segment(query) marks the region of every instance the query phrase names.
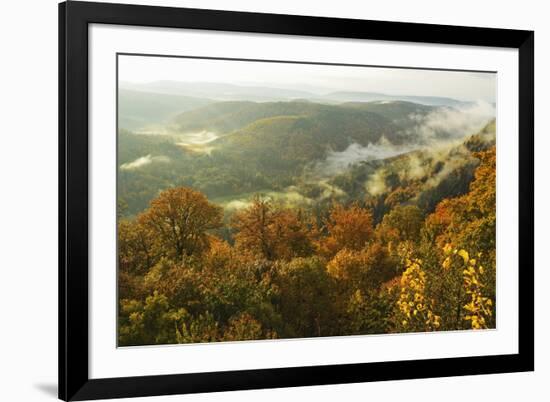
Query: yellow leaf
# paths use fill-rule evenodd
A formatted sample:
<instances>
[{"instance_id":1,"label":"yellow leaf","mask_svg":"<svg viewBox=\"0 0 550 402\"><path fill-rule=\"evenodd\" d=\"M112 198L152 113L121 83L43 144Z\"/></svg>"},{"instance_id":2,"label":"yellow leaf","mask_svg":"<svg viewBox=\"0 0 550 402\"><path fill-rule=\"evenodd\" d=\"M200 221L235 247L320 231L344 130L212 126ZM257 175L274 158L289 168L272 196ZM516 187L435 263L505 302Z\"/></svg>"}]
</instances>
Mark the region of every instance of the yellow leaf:
<instances>
[{"instance_id":1,"label":"yellow leaf","mask_svg":"<svg viewBox=\"0 0 550 402\"><path fill-rule=\"evenodd\" d=\"M462 258L464 262L464 264L467 264L469 260L469 255L467 251L462 249L459 251L458 252L458 256L459 254Z\"/></svg>"}]
</instances>

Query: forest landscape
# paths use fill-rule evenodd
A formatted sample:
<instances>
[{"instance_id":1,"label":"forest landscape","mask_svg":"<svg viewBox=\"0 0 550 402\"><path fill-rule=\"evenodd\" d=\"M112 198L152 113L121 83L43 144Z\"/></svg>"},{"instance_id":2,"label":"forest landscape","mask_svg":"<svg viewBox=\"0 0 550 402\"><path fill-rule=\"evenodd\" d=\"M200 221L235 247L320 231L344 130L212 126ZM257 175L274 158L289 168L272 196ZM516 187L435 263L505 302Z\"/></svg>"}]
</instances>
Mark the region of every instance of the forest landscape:
<instances>
[{"instance_id":1,"label":"forest landscape","mask_svg":"<svg viewBox=\"0 0 550 402\"><path fill-rule=\"evenodd\" d=\"M496 329L496 76L492 73L229 60L118 55L117 197L118 275L118 346L132 346L468 330Z\"/></svg>"}]
</instances>

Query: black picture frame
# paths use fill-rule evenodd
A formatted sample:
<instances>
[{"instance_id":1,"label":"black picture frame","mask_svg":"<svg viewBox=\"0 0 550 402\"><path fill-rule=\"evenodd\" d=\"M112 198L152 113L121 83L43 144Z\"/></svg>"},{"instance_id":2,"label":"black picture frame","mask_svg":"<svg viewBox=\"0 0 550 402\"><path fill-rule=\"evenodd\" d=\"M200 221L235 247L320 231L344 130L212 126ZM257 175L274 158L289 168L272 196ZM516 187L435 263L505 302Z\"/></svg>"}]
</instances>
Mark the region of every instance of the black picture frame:
<instances>
[{"instance_id":1,"label":"black picture frame","mask_svg":"<svg viewBox=\"0 0 550 402\"><path fill-rule=\"evenodd\" d=\"M192 9L70 1L59 5L59 398L65 400L81 400L282 387L497 373L528 371L534 370L534 49L534 32L517 30L374 21ZM92 23L258 33L312 36L513 48L519 51L519 184L519 285L519 342L517 354L419 360L219 372L97 379L89 379L88 320L88 263L89 259L88 212L88 25Z\"/></svg>"}]
</instances>

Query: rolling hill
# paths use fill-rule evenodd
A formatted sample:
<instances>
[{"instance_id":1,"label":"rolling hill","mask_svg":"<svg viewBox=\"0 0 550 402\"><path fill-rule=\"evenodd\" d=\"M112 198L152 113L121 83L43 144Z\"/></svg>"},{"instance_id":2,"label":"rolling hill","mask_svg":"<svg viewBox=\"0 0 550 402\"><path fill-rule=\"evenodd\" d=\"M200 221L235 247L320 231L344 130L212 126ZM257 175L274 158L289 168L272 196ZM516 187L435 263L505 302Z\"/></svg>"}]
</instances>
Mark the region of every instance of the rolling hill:
<instances>
[{"instance_id":1,"label":"rolling hill","mask_svg":"<svg viewBox=\"0 0 550 402\"><path fill-rule=\"evenodd\" d=\"M311 119L320 119L319 128L323 130L328 127L334 131L349 130L350 125L356 126L355 131L370 130L374 124L378 128L385 126L388 136L397 138L399 129L409 125L411 115L416 114L425 115L436 108L405 102L400 102L384 104L368 103L347 103L340 105L330 105L304 101L274 102L232 102L218 102L181 113L174 118L170 125L174 132L180 133L206 130L221 133L227 133L244 128L248 125L263 119L281 116L288 116ZM348 131L344 133L332 132L335 136L348 135Z\"/></svg>"},{"instance_id":2,"label":"rolling hill","mask_svg":"<svg viewBox=\"0 0 550 402\"><path fill-rule=\"evenodd\" d=\"M391 95L382 93L368 92L359 92L340 91L327 94L321 97L321 99L342 102L356 102L393 101L405 101L423 105L436 106L449 106L453 107L466 105L469 102L464 102L451 98L444 97L426 96L395 95Z\"/></svg>"},{"instance_id":3,"label":"rolling hill","mask_svg":"<svg viewBox=\"0 0 550 402\"><path fill-rule=\"evenodd\" d=\"M447 159L456 164L442 162L445 158L428 147L430 143L422 140L421 133L416 127L442 108L401 101L391 102L354 102L337 105L320 104L308 101L270 102L231 101L227 102L212 102L177 114L156 135L137 134L123 130L119 131L119 195L128 205L127 214L134 214L144 209L149 201L162 189L173 186L185 186L195 188L203 192L210 198L223 199L229 202L259 192L287 194L291 193L311 202L333 196L361 199L369 194L377 197L386 193L377 190L383 187L391 192L402 186L417 195L422 187L419 181L401 181L400 174L406 167L405 161L414 161L409 170L415 172L428 163L431 170L424 179L447 177L450 171L458 172L456 181L443 181L448 188L425 197L421 204L429 210L440 193L460 191L469 180L473 167L464 163L474 148L484 148L488 137L494 136L494 128L489 127L467 140L471 151L445 154ZM438 137L438 146L449 141L465 141L466 137ZM402 155L415 155L412 159Z\"/></svg>"},{"instance_id":4,"label":"rolling hill","mask_svg":"<svg viewBox=\"0 0 550 402\"><path fill-rule=\"evenodd\" d=\"M272 86L252 85L241 85L213 82L187 82L166 80L143 83L137 83L121 82L122 89L142 92L211 99L217 101L242 101L265 102L299 100L310 100L316 103L330 103L388 101L406 101L424 105L439 106L449 106L453 107L462 106L468 103L453 98L432 96L414 96L403 94L392 94L364 91L329 91L325 88L309 87L303 90L299 89L291 89Z\"/></svg>"},{"instance_id":5,"label":"rolling hill","mask_svg":"<svg viewBox=\"0 0 550 402\"><path fill-rule=\"evenodd\" d=\"M184 111L192 109L206 105L212 102L211 100L186 96L147 92L124 89L119 89L118 96L119 127L124 129L133 130L142 130L153 126L157 127L166 123L176 115Z\"/></svg>"},{"instance_id":6,"label":"rolling hill","mask_svg":"<svg viewBox=\"0 0 550 402\"><path fill-rule=\"evenodd\" d=\"M308 98L313 96L312 92L289 89L272 87L253 85L240 85L212 82L193 82L171 81L166 80L140 84L132 83L120 83L123 88L156 93L188 96L192 97L207 98L218 101L237 100L255 101L259 102L281 100L288 100L296 98Z\"/></svg>"}]
</instances>

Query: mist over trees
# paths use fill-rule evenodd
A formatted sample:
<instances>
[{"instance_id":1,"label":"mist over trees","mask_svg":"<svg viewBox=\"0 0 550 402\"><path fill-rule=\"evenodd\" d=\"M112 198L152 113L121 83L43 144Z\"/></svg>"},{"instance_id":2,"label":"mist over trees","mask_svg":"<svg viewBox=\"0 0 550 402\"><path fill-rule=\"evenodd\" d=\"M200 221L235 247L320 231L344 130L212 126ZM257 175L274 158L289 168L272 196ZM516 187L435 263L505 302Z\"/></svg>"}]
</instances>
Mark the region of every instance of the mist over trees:
<instances>
[{"instance_id":1,"label":"mist over trees","mask_svg":"<svg viewBox=\"0 0 550 402\"><path fill-rule=\"evenodd\" d=\"M344 203L335 201L318 209L285 207L257 194L249 206L233 214L229 222L224 222L222 209L200 192L186 187L171 188L161 192L144 211L129 219L123 217L119 222L119 346L387 333L495 328L495 188L496 164L495 146L471 154L478 162L467 191L463 195L441 199L430 214L411 203L394 203L377 223L368 200L360 200Z\"/></svg>"},{"instance_id":2,"label":"mist over trees","mask_svg":"<svg viewBox=\"0 0 550 402\"><path fill-rule=\"evenodd\" d=\"M377 93L336 92L317 97L307 92L226 85L159 82L122 88L119 94L117 209L118 225L118 346L126 346L479 329L496 328L496 160L494 106L439 97L396 97Z\"/></svg>"}]
</instances>

